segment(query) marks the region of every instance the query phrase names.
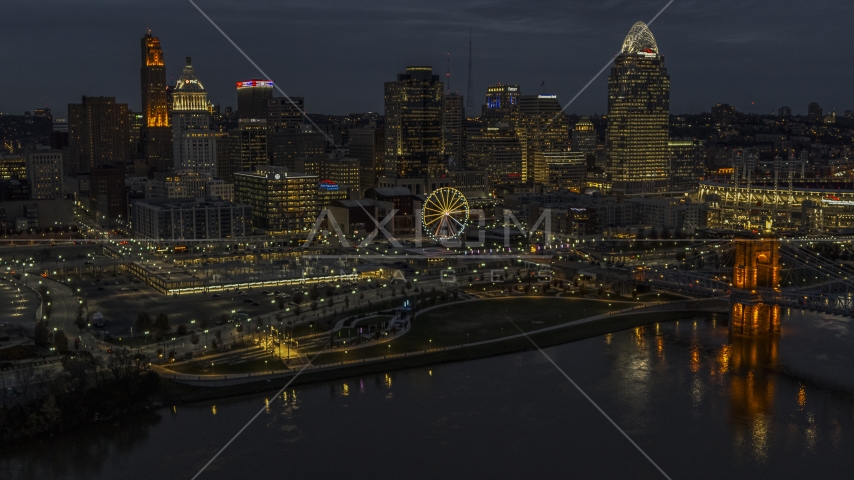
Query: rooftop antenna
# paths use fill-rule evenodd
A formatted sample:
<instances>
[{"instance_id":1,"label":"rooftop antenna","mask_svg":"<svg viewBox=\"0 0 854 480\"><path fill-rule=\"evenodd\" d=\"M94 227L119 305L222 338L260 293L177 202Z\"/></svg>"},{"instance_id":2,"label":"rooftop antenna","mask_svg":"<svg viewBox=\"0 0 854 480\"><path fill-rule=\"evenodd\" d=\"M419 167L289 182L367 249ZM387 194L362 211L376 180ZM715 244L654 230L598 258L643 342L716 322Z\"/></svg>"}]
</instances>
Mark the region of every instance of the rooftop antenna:
<instances>
[{"instance_id":1,"label":"rooftop antenna","mask_svg":"<svg viewBox=\"0 0 854 480\"><path fill-rule=\"evenodd\" d=\"M451 94L450 79L451 76L450 71L450 54L448 51L447 55L446 66L447 67L446 74L446 78L447 94Z\"/></svg>"},{"instance_id":2,"label":"rooftop antenna","mask_svg":"<svg viewBox=\"0 0 854 480\"><path fill-rule=\"evenodd\" d=\"M472 115L474 111L473 89L472 66L472 32L470 28L469 54L468 73L467 103L466 108L468 115Z\"/></svg>"}]
</instances>

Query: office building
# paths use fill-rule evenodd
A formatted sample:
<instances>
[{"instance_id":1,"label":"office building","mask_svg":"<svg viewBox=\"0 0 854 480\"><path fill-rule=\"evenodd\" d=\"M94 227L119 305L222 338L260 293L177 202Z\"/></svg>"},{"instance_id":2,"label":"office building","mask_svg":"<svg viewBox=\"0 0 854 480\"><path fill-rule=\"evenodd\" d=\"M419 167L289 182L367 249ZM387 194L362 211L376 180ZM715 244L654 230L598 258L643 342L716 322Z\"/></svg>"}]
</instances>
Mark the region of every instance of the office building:
<instances>
[{"instance_id":1,"label":"office building","mask_svg":"<svg viewBox=\"0 0 854 480\"><path fill-rule=\"evenodd\" d=\"M27 166L26 157L22 155L4 153L0 153L0 180L7 180L14 179L23 180L27 178Z\"/></svg>"},{"instance_id":2,"label":"office building","mask_svg":"<svg viewBox=\"0 0 854 480\"><path fill-rule=\"evenodd\" d=\"M582 152L562 151L551 151L536 154L543 157L542 163L545 171L542 183L548 190L555 190L572 189L577 191L585 186L587 167L587 158Z\"/></svg>"},{"instance_id":3,"label":"office building","mask_svg":"<svg viewBox=\"0 0 854 480\"><path fill-rule=\"evenodd\" d=\"M399 74L396 81L386 82L384 94L385 112L385 139L386 145L385 166L388 174L395 174L401 177L413 177L435 175L446 168L444 149L443 115L444 101L443 84L429 66L406 67L406 73Z\"/></svg>"},{"instance_id":4,"label":"office building","mask_svg":"<svg viewBox=\"0 0 854 480\"><path fill-rule=\"evenodd\" d=\"M128 155L130 159L143 159L142 152L142 132L145 122L144 115L139 112L128 111L128 120L129 146Z\"/></svg>"},{"instance_id":5,"label":"office building","mask_svg":"<svg viewBox=\"0 0 854 480\"><path fill-rule=\"evenodd\" d=\"M823 119L824 115L823 110L817 102L813 102L808 105L808 111L807 116L809 120L815 121L819 121Z\"/></svg>"},{"instance_id":6,"label":"office building","mask_svg":"<svg viewBox=\"0 0 854 480\"><path fill-rule=\"evenodd\" d=\"M559 152L568 150L570 138L568 122L556 95L542 94L540 95L524 95L519 97L518 120L516 124L516 130L523 147L522 151L523 157L522 182L532 181L539 184L544 184L547 176L544 152Z\"/></svg>"},{"instance_id":7,"label":"office building","mask_svg":"<svg viewBox=\"0 0 854 480\"><path fill-rule=\"evenodd\" d=\"M487 172L490 185L522 184L523 158L522 145L514 130L507 127L492 127L468 137L466 143L466 155L468 168Z\"/></svg>"},{"instance_id":8,"label":"office building","mask_svg":"<svg viewBox=\"0 0 854 480\"><path fill-rule=\"evenodd\" d=\"M489 128L498 126L498 124L507 124L511 129L517 126L519 110L519 100L521 91L518 85L502 85L501 83L487 86L486 103L482 106L481 115L481 121L483 128Z\"/></svg>"},{"instance_id":9,"label":"office building","mask_svg":"<svg viewBox=\"0 0 854 480\"><path fill-rule=\"evenodd\" d=\"M173 169L173 140L167 96L167 89L164 58L159 39L148 32L141 40L141 69L142 113L144 117L144 123L141 133L142 153L151 171L165 172Z\"/></svg>"},{"instance_id":10,"label":"office building","mask_svg":"<svg viewBox=\"0 0 854 480\"><path fill-rule=\"evenodd\" d=\"M181 76L178 80L173 91L172 121L174 168L178 170L190 170L211 175L215 174L217 147L217 139L225 134L211 131L211 112L213 108L207 97L207 93L203 85L196 76L192 63L191 57L186 57L186 62Z\"/></svg>"},{"instance_id":11,"label":"office building","mask_svg":"<svg viewBox=\"0 0 854 480\"><path fill-rule=\"evenodd\" d=\"M589 159L595 156L597 150L598 140L595 128L589 117L581 117L572 130L571 147L572 151L582 153Z\"/></svg>"},{"instance_id":12,"label":"office building","mask_svg":"<svg viewBox=\"0 0 854 480\"><path fill-rule=\"evenodd\" d=\"M706 141L691 139L675 139L668 142L671 160L670 171L671 172L669 189L672 191L684 191L693 190L697 188L701 179L705 174Z\"/></svg>"},{"instance_id":13,"label":"office building","mask_svg":"<svg viewBox=\"0 0 854 480\"><path fill-rule=\"evenodd\" d=\"M720 128L731 127L735 120L736 111L734 107L728 104L724 104L718 103L712 107L711 111L713 123Z\"/></svg>"},{"instance_id":14,"label":"office building","mask_svg":"<svg viewBox=\"0 0 854 480\"><path fill-rule=\"evenodd\" d=\"M266 80L253 79L248 81L241 81L236 83L238 102L238 110L237 114L239 119L267 119L268 105L268 101L272 98L274 85L272 81Z\"/></svg>"},{"instance_id":15,"label":"office building","mask_svg":"<svg viewBox=\"0 0 854 480\"><path fill-rule=\"evenodd\" d=\"M354 158L358 159L360 164L360 176L359 185L364 190L377 186L378 179L385 174L384 159L384 142L385 140L383 128L370 128L352 129L349 133L349 155Z\"/></svg>"},{"instance_id":16,"label":"office building","mask_svg":"<svg viewBox=\"0 0 854 480\"><path fill-rule=\"evenodd\" d=\"M63 198L63 155L62 151L52 150L34 150L27 153L27 178L29 181L32 200L45 200Z\"/></svg>"},{"instance_id":17,"label":"office building","mask_svg":"<svg viewBox=\"0 0 854 480\"><path fill-rule=\"evenodd\" d=\"M448 157L448 163L453 166L461 167L465 167L465 130L466 118L463 97L456 93L450 93L445 96L444 119L444 149L445 153Z\"/></svg>"},{"instance_id":18,"label":"office building","mask_svg":"<svg viewBox=\"0 0 854 480\"><path fill-rule=\"evenodd\" d=\"M290 101L286 98L272 98L268 100L267 107L267 124L269 133L288 133L299 132L304 121L302 113L305 109L304 101L304 97L291 97Z\"/></svg>"},{"instance_id":19,"label":"office building","mask_svg":"<svg viewBox=\"0 0 854 480\"><path fill-rule=\"evenodd\" d=\"M656 192L668 188L670 160L668 147L669 133L669 104L670 80L665 67L664 57L660 55L655 39L645 24L639 21L631 29L624 42L621 53L615 58L608 81L608 122L607 133L608 173L614 190L631 194Z\"/></svg>"},{"instance_id":20,"label":"office building","mask_svg":"<svg viewBox=\"0 0 854 480\"><path fill-rule=\"evenodd\" d=\"M102 165L90 170L89 192L90 207L93 219L101 225L113 225L127 220L127 197L125 187L125 170L124 165Z\"/></svg>"},{"instance_id":21,"label":"office building","mask_svg":"<svg viewBox=\"0 0 854 480\"><path fill-rule=\"evenodd\" d=\"M217 139L215 175L227 181L231 181L235 173L251 171L255 166L268 166L267 139L268 133L266 119L239 119L238 129L230 131L227 135Z\"/></svg>"},{"instance_id":22,"label":"office building","mask_svg":"<svg viewBox=\"0 0 854 480\"><path fill-rule=\"evenodd\" d=\"M236 201L249 205L252 211L252 224L254 229L273 235L284 235L308 232L314 224L319 213L317 198L319 179L317 175L288 172L282 167L262 166L251 172L234 173L235 195Z\"/></svg>"},{"instance_id":23,"label":"office building","mask_svg":"<svg viewBox=\"0 0 854 480\"><path fill-rule=\"evenodd\" d=\"M327 147L327 140L323 133L314 131L310 125L302 125L299 130L273 133L267 133L267 148L270 164L274 166L284 167L291 171L300 171L296 165L297 159L315 157L324 155Z\"/></svg>"},{"instance_id":24,"label":"office building","mask_svg":"<svg viewBox=\"0 0 854 480\"><path fill-rule=\"evenodd\" d=\"M193 240L215 240L244 237L251 233L251 210L248 205L219 200L193 199L182 200L168 199L153 199L133 202L133 235L137 238L164 241Z\"/></svg>"},{"instance_id":25,"label":"office building","mask_svg":"<svg viewBox=\"0 0 854 480\"><path fill-rule=\"evenodd\" d=\"M94 168L104 165L124 164L129 157L129 118L127 104L117 104L114 97L89 97L83 96L81 104L68 104L69 141L68 154L65 171L72 173L88 173Z\"/></svg>"}]
</instances>

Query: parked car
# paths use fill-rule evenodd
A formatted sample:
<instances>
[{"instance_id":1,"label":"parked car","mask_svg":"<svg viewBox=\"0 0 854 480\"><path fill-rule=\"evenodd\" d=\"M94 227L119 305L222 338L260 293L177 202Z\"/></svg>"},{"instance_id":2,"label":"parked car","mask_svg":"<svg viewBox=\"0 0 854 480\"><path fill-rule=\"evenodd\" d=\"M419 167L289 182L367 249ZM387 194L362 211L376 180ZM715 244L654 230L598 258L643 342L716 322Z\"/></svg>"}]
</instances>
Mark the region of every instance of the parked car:
<instances>
[{"instance_id":1,"label":"parked car","mask_svg":"<svg viewBox=\"0 0 854 480\"><path fill-rule=\"evenodd\" d=\"M220 297L220 294L216 293L215 293L211 296L215 298L217 297Z\"/></svg>"}]
</instances>

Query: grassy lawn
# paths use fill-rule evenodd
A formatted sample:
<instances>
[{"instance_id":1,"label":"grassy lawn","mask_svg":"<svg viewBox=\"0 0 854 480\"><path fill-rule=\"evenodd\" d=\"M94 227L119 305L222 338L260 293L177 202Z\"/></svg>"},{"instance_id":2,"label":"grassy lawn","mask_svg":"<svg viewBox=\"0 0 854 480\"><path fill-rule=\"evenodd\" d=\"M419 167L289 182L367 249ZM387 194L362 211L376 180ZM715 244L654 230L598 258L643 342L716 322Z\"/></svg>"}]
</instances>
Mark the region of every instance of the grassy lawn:
<instances>
[{"instance_id":1,"label":"grassy lawn","mask_svg":"<svg viewBox=\"0 0 854 480\"><path fill-rule=\"evenodd\" d=\"M167 367L171 370L181 373L203 375L217 375L247 373L260 373L271 370L281 370L285 368L284 364L276 358L271 357L264 359L257 359L245 362L231 364L223 363L218 365L216 359L209 361L202 360L185 363Z\"/></svg>"},{"instance_id":2,"label":"grassy lawn","mask_svg":"<svg viewBox=\"0 0 854 480\"><path fill-rule=\"evenodd\" d=\"M539 329L608 312L610 307L607 302L589 300L539 297L535 298L511 298L462 303L438 308L418 315L409 333L387 343L345 352L343 348L332 352L319 355L314 363L334 363L346 360L376 357L394 353L402 353L456 345L498 338L518 333L518 328L509 320L513 319L518 327L526 331ZM609 310L617 310L633 304L625 302L612 302Z\"/></svg>"}]
</instances>

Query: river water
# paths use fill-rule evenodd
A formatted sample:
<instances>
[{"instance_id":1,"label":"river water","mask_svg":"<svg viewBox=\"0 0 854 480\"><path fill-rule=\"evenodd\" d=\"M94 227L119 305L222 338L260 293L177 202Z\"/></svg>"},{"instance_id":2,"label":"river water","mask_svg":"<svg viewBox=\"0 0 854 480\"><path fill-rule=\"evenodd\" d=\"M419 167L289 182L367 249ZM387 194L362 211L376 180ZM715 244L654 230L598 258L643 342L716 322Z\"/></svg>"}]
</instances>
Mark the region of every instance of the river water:
<instances>
[{"instance_id":1,"label":"river water","mask_svg":"<svg viewBox=\"0 0 854 480\"><path fill-rule=\"evenodd\" d=\"M539 352L534 351L479 360L363 376L294 388L270 402L266 410L198 479L271 478L540 478L664 478ZM854 462L854 338L849 320L812 313L791 312L784 314L782 335L774 339L729 338L725 316L696 317L615 333L545 350L671 478L717 479L722 478L853 478ZM60 438L0 450L0 479L190 479L267 401L262 394L155 411L115 425L104 425Z\"/></svg>"}]
</instances>

